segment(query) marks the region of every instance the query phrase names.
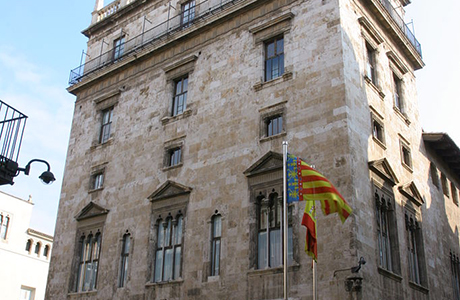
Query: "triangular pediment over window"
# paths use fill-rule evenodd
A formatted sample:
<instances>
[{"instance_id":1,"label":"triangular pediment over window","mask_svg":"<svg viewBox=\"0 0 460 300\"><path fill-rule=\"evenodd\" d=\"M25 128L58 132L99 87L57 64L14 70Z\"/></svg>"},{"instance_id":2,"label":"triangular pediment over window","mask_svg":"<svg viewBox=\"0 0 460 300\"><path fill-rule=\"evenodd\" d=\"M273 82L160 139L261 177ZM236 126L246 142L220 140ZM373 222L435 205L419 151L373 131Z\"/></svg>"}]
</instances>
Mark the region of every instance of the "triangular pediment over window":
<instances>
[{"instance_id":1,"label":"triangular pediment over window","mask_svg":"<svg viewBox=\"0 0 460 300\"><path fill-rule=\"evenodd\" d=\"M369 165L370 170L377 174L380 177L390 184L392 186L396 185L399 182L394 172L386 158L383 158L383 159L372 161L368 163Z\"/></svg>"},{"instance_id":2,"label":"triangular pediment over window","mask_svg":"<svg viewBox=\"0 0 460 300\"><path fill-rule=\"evenodd\" d=\"M275 152L270 151L266 154L247 169L244 173L247 177L258 175L276 170L283 169L283 155Z\"/></svg>"},{"instance_id":3,"label":"triangular pediment over window","mask_svg":"<svg viewBox=\"0 0 460 300\"><path fill-rule=\"evenodd\" d=\"M109 210L91 201L90 203L83 208L75 218L78 221L103 215L106 215L109 211Z\"/></svg>"},{"instance_id":4,"label":"triangular pediment over window","mask_svg":"<svg viewBox=\"0 0 460 300\"><path fill-rule=\"evenodd\" d=\"M153 202L159 200L175 197L186 194L190 193L192 190L192 188L183 185L169 180L164 183L151 194L148 198L149 200Z\"/></svg>"},{"instance_id":5,"label":"triangular pediment over window","mask_svg":"<svg viewBox=\"0 0 460 300\"><path fill-rule=\"evenodd\" d=\"M399 186L399 191L406 197L412 201L415 205L420 206L425 203L419 191L414 182L411 182L407 184L400 187Z\"/></svg>"}]
</instances>

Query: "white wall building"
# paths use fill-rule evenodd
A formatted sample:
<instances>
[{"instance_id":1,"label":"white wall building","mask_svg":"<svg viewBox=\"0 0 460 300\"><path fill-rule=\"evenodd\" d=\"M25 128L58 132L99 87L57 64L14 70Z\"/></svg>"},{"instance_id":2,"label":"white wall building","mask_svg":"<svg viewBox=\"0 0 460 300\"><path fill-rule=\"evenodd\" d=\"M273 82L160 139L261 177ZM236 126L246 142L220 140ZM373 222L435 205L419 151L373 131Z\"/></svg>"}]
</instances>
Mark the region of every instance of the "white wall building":
<instances>
[{"instance_id":1,"label":"white wall building","mask_svg":"<svg viewBox=\"0 0 460 300\"><path fill-rule=\"evenodd\" d=\"M33 206L31 199L28 201L0 192L0 263L2 270L0 277L0 299L7 300L44 300L45 292L50 257L53 241L53 237L29 228L29 223L31 218Z\"/></svg>"}]
</instances>

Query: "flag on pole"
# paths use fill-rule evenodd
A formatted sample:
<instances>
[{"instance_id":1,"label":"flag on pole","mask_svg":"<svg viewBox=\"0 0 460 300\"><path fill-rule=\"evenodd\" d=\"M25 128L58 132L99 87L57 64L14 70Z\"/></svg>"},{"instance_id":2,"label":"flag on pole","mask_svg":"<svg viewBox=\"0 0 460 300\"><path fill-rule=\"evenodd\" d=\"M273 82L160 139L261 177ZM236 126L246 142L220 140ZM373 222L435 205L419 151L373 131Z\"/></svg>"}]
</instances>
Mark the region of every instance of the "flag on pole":
<instances>
[{"instance_id":1,"label":"flag on pole","mask_svg":"<svg viewBox=\"0 0 460 300\"><path fill-rule=\"evenodd\" d=\"M304 215L301 224L307 227L306 252L316 260L316 226L315 201L320 201L322 210L325 215L337 212L342 222L351 214L352 210L345 200L328 179L299 158L289 154L287 156L287 202L290 203L296 201L307 201Z\"/></svg>"}]
</instances>

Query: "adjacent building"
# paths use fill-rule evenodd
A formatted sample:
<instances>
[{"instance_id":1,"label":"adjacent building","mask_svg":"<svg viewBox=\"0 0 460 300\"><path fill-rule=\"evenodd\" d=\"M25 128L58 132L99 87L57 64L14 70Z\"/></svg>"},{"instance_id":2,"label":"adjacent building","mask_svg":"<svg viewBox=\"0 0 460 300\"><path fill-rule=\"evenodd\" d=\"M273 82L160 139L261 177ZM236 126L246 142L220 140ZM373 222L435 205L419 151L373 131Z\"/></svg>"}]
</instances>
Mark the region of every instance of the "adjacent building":
<instances>
[{"instance_id":1,"label":"adjacent building","mask_svg":"<svg viewBox=\"0 0 460 300\"><path fill-rule=\"evenodd\" d=\"M2 267L2 274L0 282L0 299L7 299L34 300L41 300L45 299L45 292L50 259L53 243L53 237L30 228L29 223L31 218L33 206L31 199L25 200L0 192L0 264Z\"/></svg>"},{"instance_id":2,"label":"adjacent building","mask_svg":"<svg viewBox=\"0 0 460 300\"><path fill-rule=\"evenodd\" d=\"M425 134L419 121L415 72L424 66L420 44L404 22L404 8L410 0L170 0L119 0L106 4L97 0L90 26L82 32L89 38L86 63L71 71L69 92L77 96L58 214L53 255L47 290L47 299L279 299L283 298L282 249L280 226L282 192L282 141L289 141L289 151L312 164L333 182L355 211L342 226L337 216L318 216L318 293L320 299L459 299L459 259L458 148L446 134ZM289 206L288 254L290 299L312 299L311 259L304 254L305 230L300 224L305 203L295 203ZM362 256L367 262L356 274L350 272Z\"/></svg>"}]
</instances>

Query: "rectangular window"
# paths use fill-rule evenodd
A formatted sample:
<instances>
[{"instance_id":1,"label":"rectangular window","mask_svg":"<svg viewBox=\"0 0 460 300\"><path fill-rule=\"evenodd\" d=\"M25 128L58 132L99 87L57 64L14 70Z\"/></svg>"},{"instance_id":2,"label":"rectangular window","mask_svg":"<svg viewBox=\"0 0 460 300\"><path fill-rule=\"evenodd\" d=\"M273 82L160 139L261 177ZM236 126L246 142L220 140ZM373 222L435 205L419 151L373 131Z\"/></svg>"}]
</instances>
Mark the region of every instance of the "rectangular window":
<instances>
[{"instance_id":1,"label":"rectangular window","mask_svg":"<svg viewBox=\"0 0 460 300\"><path fill-rule=\"evenodd\" d=\"M366 75L369 80L374 84L377 85L376 63L375 61L376 51L367 42L366 45Z\"/></svg>"},{"instance_id":2,"label":"rectangular window","mask_svg":"<svg viewBox=\"0 0 460 300\"><path fill-rule=\"evenodd\" d=\"M449 190L448 181L444 173L441 173L441 179L443 194L448 197L449 197L450 193Z\"/></svg>"},{"instance_id":3,"label":"rectangular window","mask_svg":"<svg viewBox=\"0 0 460 300\"><path fill-rule=\"evenodd\" d=\"M378 120L373 116L372 119L372 135L375 140L377 140L383 144L385 144L384 134L384 130L383 123Z\"/></svg>"},{"instance_id":4,"label":"rectangular window","mask_svg":"<svg viewBox=\"0 0 460 300\"><path fill-rule=\"evenodd\" d=\"M283 117L279 115L278 116L274 116L267 119L267 136L271 136L279 134L283 132Z\"/></svg>"},{"instance_id":5,"label":"rectangular window","mask_svg":"<svg viewBox=\"0 0 460 300\"><path fill-rule=\"evenodd\" d=\"M0 238L4 240L6 240L8 232L10 219L8 216L4 216L0 214Z\"/></svg>"},{"instance_id":6,"label":"rectangular window","mask_svg":"<svg viewBox=\"0 0 460 300\"><path fill-rule=\"evenodd\" d=\"M456 187L452 181L451 183L451 189L452 199L454 203L458 206L459 205L458 198L458 192Z\"/></svg>"},{"instance_id":7,"label":"rectangular window","mask_svg":"<svg viewBox=\"0 0 460 300\"><path fill-rule=\"evenodd\" d=\"M172 107L172 116L175 116L180 114L183 113L186 108L187 95L188 87L188 76L182 78L175 81L175 87L173 100Z\"/></svg>"},{"instance_id":8,"label":"rectangular window","mask_svg":"<svg viewBox=\"0 0 460 300\"><path fill-rule=\"evenodd\" d=\"M129 259L130 239L130 234L125 234L123 237L123 241L121 255L120 273L119 280L119 287L124 287L126 283L127 277L128 265Z\"/></svg>"},{"instance_id":9,"label":"rectangular window","mask_svg":"<svg viewBox=\"0 0 460 300\"><path fill-rule=\"evenodd\" d=\"M114 40L113 47L113 60L117 60L122 56L124 52L125 42L125 38L124 36Z\"/></svg>"},{"instance_id":10,"label":"rectangular window","mask_svg":"<svg viewBox=\"0 0 460 300\"><path fill-rule=\"evenodd\" d=\"M440 186L440 181L437 168L434 163L431 162L430 165L430 171L432 182L438 189Z\"/></svg>"},{"instance_id":11,"label":"rectangular window","mask_svg":"<svg viewBox=\"0 0 460 300\"><path fill-rule=\"evenodd\" d=\"M182 215L178 215L174 220L170 217L163 222L162 220L158 220L157 225L157 246L155 255L154 272L154 282L162 282L172 280L177 280L181 275L181 264L182 242L182 229L183 219Z\"/></svg>"},{"instance_id":12,"label":"rectangular window","mask_svg":"<svg viewBox=\"0 0 460 300\"><path fill-rule=\"evenodd\" d=\"M35 298L35 288L25 287L26 286L21 286L20 293L20 300L34 300Z\"/></svg>"},{"instance_id":13,"label":"rectangular window","mask_svg":"<svg viewBox=\"0 0 460 300\"><path fill-rule=\"evenodd\" d=\"M403 112L403 102L401 90L402 85L402 81L397 75L393 73L393 78L394 98L394 106L401 112Z\"/></svg>"},{"instance_id":14,"label":"rectangular window","mask_svg":"<svg viewBox=\"0 0 460 300\"><path fill-rule=\"evenodd\" d=\"M218 276L220 273L220 256L221 250L220 252L221 246L221 216L219 215L215 215L212 219L212 227L211 250L211 276Z\"/></svg>"},{"instance_id":15,"label":"rectangular window","mask_svg":"<svg viewBox=\"0 0 460 300\"><path fill-rule=\"evenodd\" d=\"M175 148L168 150L167 155L167 167L170 167L178 165L181 163L181 148L179 147L177 148Z\"/></svg>"},{"instance_id":16,"label":"rectangular window","mask_svg":"<svg viewBox=\"0 0 460 300\"><path fill-rule=\"evenodd\" d=\"M283 246L281 228L280 226L282 218L282 197L273 189L268 195L260 194L257 199L259 205L258 220L259 225L258 229L257 250L258 255L257 264L258 269L272 268L281 266L283 263ZM292 209L291 205L288 209L288 265L292 262L293 258L292 243Z\"/></svg>"},{"instance_id":17,"label":"rectangular window","mask_svg":"<svg viewBox=\"0 0 460 300\"><path fill-rule=\"evenodd\" d=\"M94 190L100 189L103 187L104 179L104 173L100 172L102 173L98 173L93 175L92 176L91 182L92 181L91 185L91 189Z\"/></svg>"},{"instance_id":18,"label":"rectangular window","mask_svg":"<svg viewBox=\"0 0 460 300\"><path fill-rule=\"evenodd\" d=\"M181 10L181 24L183 28L187 27L191 25L195 17L195 0L191 0L193 1L189 1L182 5Z\"/></svg>"},{"instance_id":19,"label":"rectangular window","mask_svg":"<svg viewBox=\"0 0 460 300\"><path fill-rule=\"evenodd\" d=\"M265 43L265 81L269 81L283 75L284 71L284 37L279 37Z\"/></svg>"},{"instance_id":20,"label":"rectangular window","mask_svg":"<svg viewBox=\"0 0 460 300\"><path fill-rule=\"evenodd\" d=\"M382 268L395 273L399 273L399 261L398 259L399 253L397 253L398 245L397 228L395 220L395 213L393 208L394 202L393 198L389 194L385 193L379 188L375 187L376 216L377 224L378 247L379 251L379 266Z\"/></svg>"},{"instance_id":21,"label":"rectangular window","mask_svg":"<svg viewBox=\"0 0 460 300\"><path fill-rule=\"evenodd\" d=\"M100 143L102 144L108 141L110 137L113 114L113 107L110 108L103 111L102 112L101 132L100 135Z\"/></svg>"},{"instance_id":22,"label":"rectangular window","mask_svg":"<svg viewBox=\"0 0 460 300\"><path fill-rule=\"evenodd\" d=\"M77 275L77 280L76 291L81 292L90 291L96 289L97 281L98 265L100 253L101 245L101 233L99 232L94 235L91 233L86 237L83 235L80 239L79 263Z\"/></svg>"},{"instance_id":23,"label":"rectangular window","mask_svg":"<svg viewBox=\"0 0 460 300\"><path fill-rule=\"evenodd\" d=\"M402 142L401 143L401 158L402 164L412 169L411 155L411 151L409 147L409 146Z\"/></svg>"}]
</instances>

